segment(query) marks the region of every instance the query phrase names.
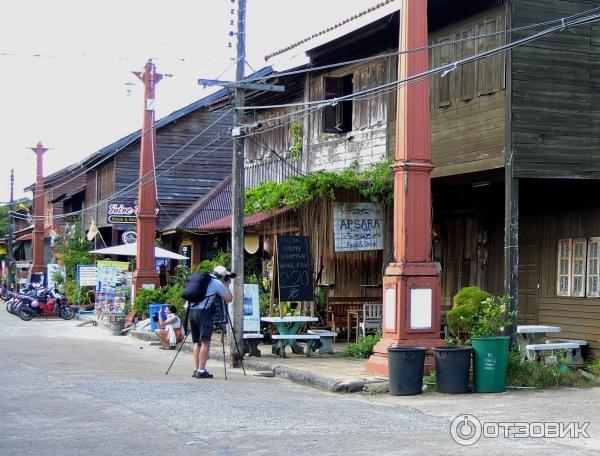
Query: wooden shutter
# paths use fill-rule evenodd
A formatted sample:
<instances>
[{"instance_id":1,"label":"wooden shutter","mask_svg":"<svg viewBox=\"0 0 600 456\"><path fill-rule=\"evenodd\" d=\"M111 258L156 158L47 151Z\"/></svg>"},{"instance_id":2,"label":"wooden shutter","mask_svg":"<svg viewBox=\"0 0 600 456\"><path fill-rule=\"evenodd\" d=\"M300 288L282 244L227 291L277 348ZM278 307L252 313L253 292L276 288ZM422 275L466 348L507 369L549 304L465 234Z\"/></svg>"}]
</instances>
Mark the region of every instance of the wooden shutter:
<instances>
[{"instance_id":1,"label":"wooden shutter","mask_svg":"<svg viewBox=\"0 0 600 456\"><path fill-rule=\"evenodd\" d=\"M364 96L354 100L353 107L354 111L353 122L353 129L357 129L367 127L369 124L369 98ZM356 72L354 76L355 80L354 87L356 92L364 91L370 87L369 80L369 68L367 67Z\"/></svg>"},{"instance_id":2,"label":"wooden shutter","mask_svg":"<svg viewBox=\"0 0 600 456\"><path fill-rule=\"evenodd\" d=\"M503 71L500 64L501 60L499 54L495 54L491 56L481 59L477 61L478 89L478 95L490 94L499 90L500 88L501 75ZM500 42L499 34L480 39L478 45L477 53L481 53L498 47ZM484 20L479 26L479 35L485 35L490 34L498 31L499 18L493 18Z\"/></svg>"},{"instance_id":3,"label":"wooden shutter","mask_svg":"<svg viewBox=\"0 0 600 456\"><path fill-rule=\"evenodd\" d=\"M587 288L586 297L600 297L600 237L593 237L588 240L587 267Z\"/></svg>"},{"instance_id":4,"label":"wooden shutter","mask_svg":"<svg viewBox=\"0 0 600 456\"><path fill-rule=\"evenodd\" d=\"M476 61L468 64L459 66L458 75L459 95L461 100L466 101L475 97L476 73ZM461 35L461 39L466 40L459 44L461 50L460 57L462 59L475 55L476 49L476 40L472 39L475 34L475 27L462 31Z\"/></svg>"},{"instance_id":5,"label":"wooden shutter","mask_svg":"<svg viewBox=\"0 0 600 456\"><path fill-rule=\"evenodd\" d=\"M572 281L571 279L572 287L571 296L580 297L585 297L585 280L586 258L586 246L587 242L586 239L573 239L572 256Z\"/></svg>"},{"instance_id":6,"label":"wooden shutter","mask_svg":"<svg viewBox=\"0 0 600 456\"><path fill-rule=\"evenodd\" d=\"M323 109L322 126L323 124L323 132L328 133L339 133L340 131L338 127L342 124L342 103L338 103L334 106L328 106ZM325 77L323 78L324 92L324 99L333 99L341 96L343 92L343 82L341 78Z\"/></svg>"},{"instance_id":7,"label":"wooden shutter","mask_svg":"<svg viewBox=\"0 0 600 456\"><path fill-rule=\"evenodd\" d=\"M571 261L572 239L563 239L559 240L558 247L557 276L557 296L569 296L571 289Z\"/></svg>"},{"instance_id":8,"label":"wooden shutter","mask_svg":"<svg viewBox=\"0 0 600 456\"><path fill-rule=\"evenodd\" d=\"M450 72L443 77L439 76L435 76L436 107L448 107L451 103L451 82L454 72ZM435 54L437 57L435 60L435 66L437 67L442 66L451 62L453 57L453 51L454 45L449 43L454 40L452 36L448 36L439 39L437 44L448 43L435 48Z\"/></svg>"},{"instance_id":9,"label":"wooden shutter","mask_svg":"<svg viewBox=\"0 0 600 456\"><path fill-rule=\"evenodd\" d=\"M369 125L373 126L385 120L385 96L382 94L370 98L370 104ZM370 87L379 87L384 84L385 76L385 63L383 62L372 66L370 70L370 76L371 82Z\"/></svg>"}]
</instances>

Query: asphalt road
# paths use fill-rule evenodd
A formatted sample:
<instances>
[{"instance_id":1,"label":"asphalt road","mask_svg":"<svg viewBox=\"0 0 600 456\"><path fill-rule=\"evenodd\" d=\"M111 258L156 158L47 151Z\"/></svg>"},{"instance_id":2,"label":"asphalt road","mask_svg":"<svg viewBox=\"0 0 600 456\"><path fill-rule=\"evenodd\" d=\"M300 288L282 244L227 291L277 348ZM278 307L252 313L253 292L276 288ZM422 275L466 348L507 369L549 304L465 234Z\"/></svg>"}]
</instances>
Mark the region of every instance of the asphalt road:
<instances>
[{"instance_id":1,"label":"asphalt road","mask_svg":"<svg viewBox=\"0 0 600 456\"><path fill-rule=\"evenodd\" d=\"M211 362L209 367L216 377L211 380L191 378L191 356L181 352L169 376L165 372L175 352L158 350L156 346L128 337L117 337L101 327L77 327L78 321L38 320L26 322L6 313L3 304L0 309L0 455L68 456L73 455L263 455L308 455L499 454L594 454L593 450L548 439L483 439L471 447L459 447L450 437L450 419L435 411L422 411L412 402L403 403L398 398L331 394L276 378L259 377L251 370L246 377L237 369L228 371L228 380L223 379L223 363Z\"/></svg>"}]
</instances>

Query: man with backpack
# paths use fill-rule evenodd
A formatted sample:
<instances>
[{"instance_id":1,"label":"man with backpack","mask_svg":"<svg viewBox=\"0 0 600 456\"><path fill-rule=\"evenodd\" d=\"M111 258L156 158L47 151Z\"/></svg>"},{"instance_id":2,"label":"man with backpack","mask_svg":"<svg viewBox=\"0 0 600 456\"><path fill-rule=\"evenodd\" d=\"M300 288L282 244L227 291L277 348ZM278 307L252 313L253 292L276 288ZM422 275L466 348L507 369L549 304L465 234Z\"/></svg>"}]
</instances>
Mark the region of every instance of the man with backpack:
<instances>
[{"instance_id":1,"label":"man with backpack","mask_svg":"<svg viewBox=\"0 0 600 456\"><path fill-rule=\"evenodd\" d=\"M213 324L213 314L221 311L226 312L223 302L232 302L233 296L228 288L231 278L236 276L231 273L223 266L216 266L208 277L204 275L198 275L198 283L199 295L205 297L197 302L188 301L188 313L192 336L192 340L194 344L193 355L194 370L193 377L198 378L211 378L214 376L206 370L206 365L209 355Z\"/></svg>"}]
</instances>

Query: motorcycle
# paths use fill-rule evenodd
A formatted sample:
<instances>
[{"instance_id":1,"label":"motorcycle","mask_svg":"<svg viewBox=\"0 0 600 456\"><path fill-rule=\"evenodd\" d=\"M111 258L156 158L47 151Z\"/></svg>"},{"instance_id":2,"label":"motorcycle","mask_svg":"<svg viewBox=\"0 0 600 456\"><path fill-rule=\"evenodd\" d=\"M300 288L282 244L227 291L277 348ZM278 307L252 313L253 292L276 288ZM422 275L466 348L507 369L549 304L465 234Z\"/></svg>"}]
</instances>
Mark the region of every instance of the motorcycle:
<instances>
[{"instance_id":1,"label":"motorcycle","mask_svg":"<svg viewBox=\"0 0 600 456\"><path fill-rule=\"evenodd\" d=\"M75 314L74 310L67 301L64 295L59 292L58 287L55 287L35 297L27 297L24 303L19 310L19 315L22 320L28 321L36 317L44 317L59 316L65 320L69 320L73 318Z\"/></svg>"}]
</instances>

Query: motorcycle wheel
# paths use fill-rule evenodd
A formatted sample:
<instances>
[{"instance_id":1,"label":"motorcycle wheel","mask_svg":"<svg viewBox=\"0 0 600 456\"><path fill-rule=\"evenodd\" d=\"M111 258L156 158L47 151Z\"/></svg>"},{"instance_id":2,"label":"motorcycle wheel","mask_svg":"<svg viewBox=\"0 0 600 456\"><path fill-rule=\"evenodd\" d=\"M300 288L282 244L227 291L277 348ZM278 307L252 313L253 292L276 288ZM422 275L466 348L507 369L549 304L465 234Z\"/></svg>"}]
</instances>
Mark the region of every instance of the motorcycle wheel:
<instances>
[{"instance_id":1,"label":"motorcycle wheel","mask_svg":"<svg viewBox=\"0 0 600 456\"><path fill-rule=\"evenodd\" d=\"M64 320L69 320L73 318L75 313L71 306L65 306L61 308L60 313L61 318L66 319Z\"/></svg>"},{"instance_id":2,"label":"motorcycle wheel","mask_svg":"<svg viewBox=\"0 0 600 456\"><path fill-rule=\"evenodd\" d=\"M34 312L30 309L26 307L22 307L19 312L19 316L22 320L27 321L29 321L34 318Z\"/></svg>"}]
</instances>

